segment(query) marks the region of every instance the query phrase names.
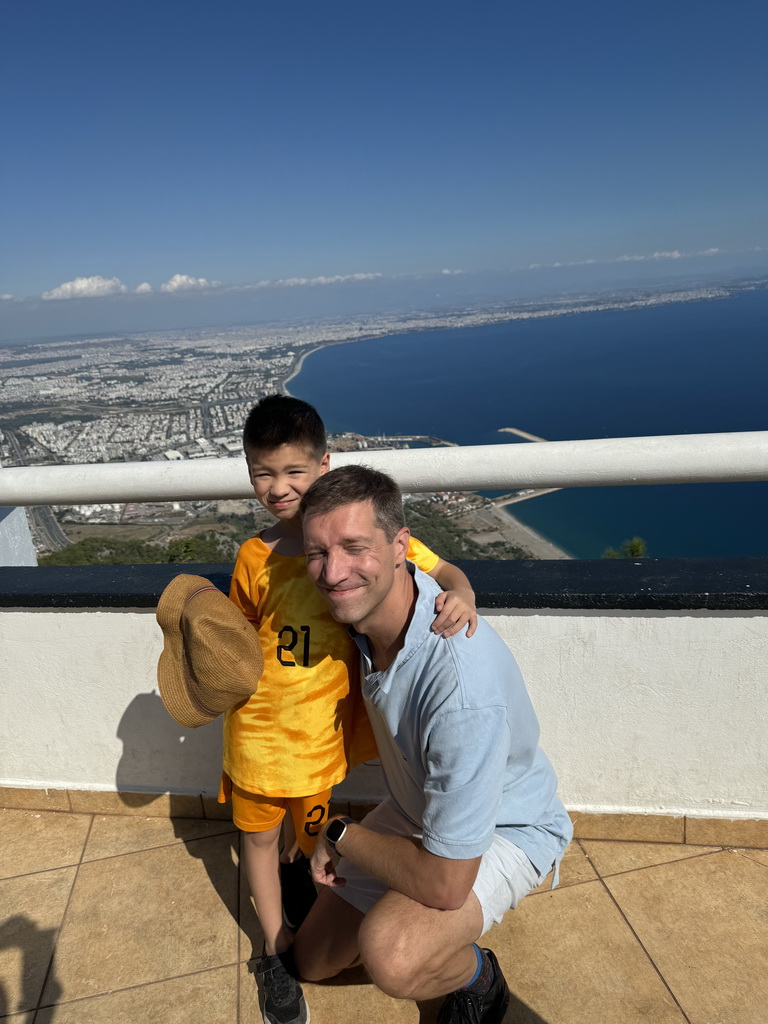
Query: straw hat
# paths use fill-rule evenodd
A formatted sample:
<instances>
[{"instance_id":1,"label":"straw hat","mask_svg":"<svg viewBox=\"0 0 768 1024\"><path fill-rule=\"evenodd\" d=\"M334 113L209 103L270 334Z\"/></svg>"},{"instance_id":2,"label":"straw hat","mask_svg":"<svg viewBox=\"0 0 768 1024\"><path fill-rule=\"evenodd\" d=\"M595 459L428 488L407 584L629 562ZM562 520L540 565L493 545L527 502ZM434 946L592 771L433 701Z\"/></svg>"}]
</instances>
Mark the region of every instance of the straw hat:
<instances>
[{"instance_id":1,"label":"straw hat","mask_svg":"<svg viewBox=\"0 0 768 1024\"><path fill-rule=\"evenodd\" d=\"M159 659L157 672L160 695L170 715L183 726L196 727L206 724L223 712L248 698L256 691L263 669L263 656L257 631L237 607L208 580L199 576L181 574L174 578L161 595L155 616L164 633L164 648Z\"/></svg>"}]
</instances>

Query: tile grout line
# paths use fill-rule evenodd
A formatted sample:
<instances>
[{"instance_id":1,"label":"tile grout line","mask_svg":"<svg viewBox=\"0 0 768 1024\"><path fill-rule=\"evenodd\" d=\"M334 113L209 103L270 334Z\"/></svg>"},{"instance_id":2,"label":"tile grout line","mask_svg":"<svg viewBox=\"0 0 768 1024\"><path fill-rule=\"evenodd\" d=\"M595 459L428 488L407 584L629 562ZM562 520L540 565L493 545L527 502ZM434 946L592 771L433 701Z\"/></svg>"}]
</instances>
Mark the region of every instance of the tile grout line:
<instances>
[{"instance_id":1,"label":"tile grout line","mask_svg":"<svg viewBox=\"0 0 768 1024\"><path fill-rule=\"evenodd\" d=\"M35 1009L33 1013L32 1024L36 1024L37 1018L42 1004L43 998L55 961L56 953L61 932L63 930L70 905L87 845L92 829L95 815L91 815L91 820L83 844L80 857L77 865L64 910L62 914L60 924L56 931L56 935L48 965L43 980Z\"/></svg>"},{"instance_id":2,"label":"tile grout line","mask_svg":"<svg viewBox=\"0 0 768 1024\"><path fill-rule=\"evenodd\" d=\"M40 1010L58 1006L70 1005L104 998L121 993L139 990L165 984L171 981L199 976L232 967L238 967L232 963L227 963L168 977L127 986L117 989L110 989L105 991L63 1000L58 1003L41 1005L34 1011L26 1011L36 1013ZM0 1020L5 1020L4 1016Z\"/></svg>"},{"instance_id":3,"label":"tile grout line","mask_svg":"<svg viewBox=\"0 0 768 1024\"><path fill-rule=\"evenodd\" d=\"M652 967L657 974L679 1010L686 1024L691 1024L690 1019L683 1008L672 989L643 942L622 908L602 877L600 877L600 882L607 893L636 940Z\"/></svg>"},{"instance_id":4,"label":"tile grout line","mask_svg":"<svg viewBox=\"0 0 768 1024\"><path fill-rule=\"evenodd\" d=\"M178 846L209 839L233 833L235 830L228 829L221 832L217 832L207 835L188 838L190 839L177 838L173 841L143 848L126 850L120 853L110 854L87 861L84 863L99 863L108 860L137 855L158 850L167 849Z\"/></svg>"},{"instance_id":5,"label":"tile grout line","mask_svg":"<svg viewBox=\"0 0 768 1024\"><path fill-rule=\"evenodd\" d=\"M79 861L50 868L44 868L36 871L24 872L14 875L0 877L0 881L10 880L48 873L72 867L79 867L82 863L89 864L103 862L107 860L137 855L157 850L168 849L176 846L229 834L230 830L209 835L184 839L178 839L172 842L157 845L140 849L127 850L120 853L97 857L92 860L83 861L82 856ZM90 829L85 841L86 845Z\"/></svg>"},{"instance_id":6,"label":"tile grout line","mask_svg":"<svg viewBox=\"0 0 768 1024\"><path fill-rule=\"evenodd\" d=\"M728 851L733 852L742 857L759 866L768 867L763 861L757 860L750 856L750 848L731 848L724 848Z\"/></svg>"},{"instance_id":7,"label":"tile grout line","mask_svg":"<svg viewBox=\"0 0 768 1024\"><path fill-rule=\"evenodd\" d=\"M655 864L640 865L634 868L629 868L621 871L605 872L601 873L594 864L585 850L584 852L593 868L596 872L600 880L617 877L632 873L636 873L670 865L714 855L723 852L725 848L718 847L698 854L693 854L667 861L661 861Z\"/></svg>"}]
</instances>

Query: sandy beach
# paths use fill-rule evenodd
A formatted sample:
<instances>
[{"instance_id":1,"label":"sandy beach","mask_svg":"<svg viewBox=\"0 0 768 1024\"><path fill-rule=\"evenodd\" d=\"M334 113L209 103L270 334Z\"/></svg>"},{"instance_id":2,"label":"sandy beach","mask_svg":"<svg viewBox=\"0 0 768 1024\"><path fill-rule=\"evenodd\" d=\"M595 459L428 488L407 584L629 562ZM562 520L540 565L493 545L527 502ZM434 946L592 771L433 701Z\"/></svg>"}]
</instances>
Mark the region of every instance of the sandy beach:
<instances>
[{"instance_id":1,"label":"sandy beach","mask_svg":"<svg viewBox=\"0 0 768 1024\"><path fill-rule=\"evenodd\" d=\"M500 540L504 540L511 544L527 549L535 559L570 559L572 556L533 529L500 508L487 508L462 518L461 524L476 543L485 544Z\"/></svg>"}]
</instances>

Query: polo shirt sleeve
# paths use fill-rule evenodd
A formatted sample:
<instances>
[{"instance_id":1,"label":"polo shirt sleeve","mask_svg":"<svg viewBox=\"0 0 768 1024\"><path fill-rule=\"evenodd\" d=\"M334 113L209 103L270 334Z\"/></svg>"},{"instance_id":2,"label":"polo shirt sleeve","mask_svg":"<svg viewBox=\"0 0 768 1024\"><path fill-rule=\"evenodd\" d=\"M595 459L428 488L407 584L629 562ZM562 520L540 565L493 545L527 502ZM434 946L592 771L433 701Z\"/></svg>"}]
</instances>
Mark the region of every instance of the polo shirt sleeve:
<instances>
[{"instance_id":1,"label":"polo shirt sleeve","mask_svg":"<svg viewBox=\"0 0 768 1024\"><path fill-rule=\"evenodd\" d=\"M482 855L490 847L497 824L510 741L506 707L495 704L477 708L463 708L447 711L437 716L426 738L424 761L426 776L424 790L426 805L423 816L423 845L430 853L450 859L471 859Z\"/></svg>"}]
</instances>

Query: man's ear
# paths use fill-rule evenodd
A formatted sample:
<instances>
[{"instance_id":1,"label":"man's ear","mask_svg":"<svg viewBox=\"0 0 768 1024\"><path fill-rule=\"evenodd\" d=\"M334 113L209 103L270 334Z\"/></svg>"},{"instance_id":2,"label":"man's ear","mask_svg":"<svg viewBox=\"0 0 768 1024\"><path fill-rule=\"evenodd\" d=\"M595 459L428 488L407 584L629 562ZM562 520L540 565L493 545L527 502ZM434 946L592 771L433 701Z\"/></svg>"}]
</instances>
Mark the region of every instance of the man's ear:
<instances>
[{"instance_id":1,"label":"man's ear","mask_svg":"<svg viewBox=\"0 0 768 1024\"><path fill-rule=\"evenodd\" d=\"M320 462L320 476L328 472L330 468L330 453L326 452Z\"/></svg>"},{"instance_id":2,"label":"man's ear","mask_svg":"<svg viewBox=\"0 0 768 1024\"><path fill-rule=\"evenodd\" d=\"M395 547L396 567L398 567L406 561L410 538L410 531L408 527L403 527L398 532L395 537L393 542Z\"/></svg>"}]
</instances>

